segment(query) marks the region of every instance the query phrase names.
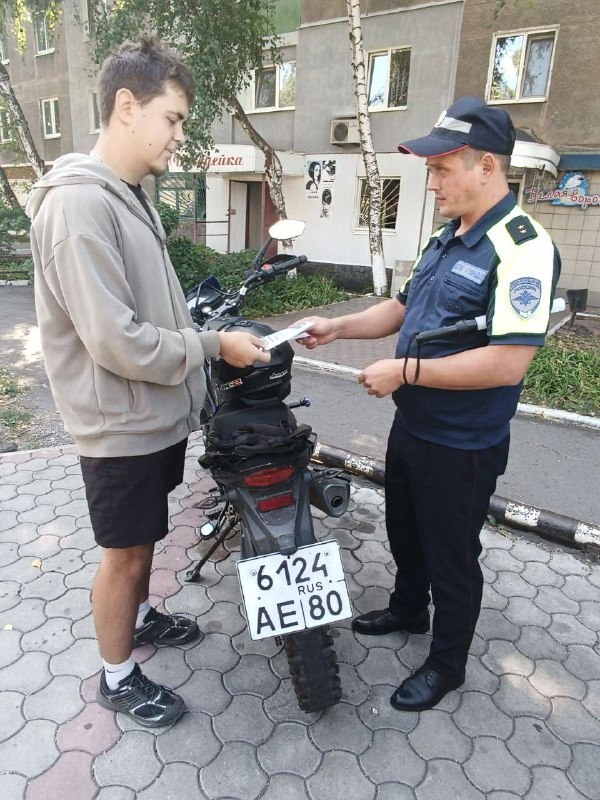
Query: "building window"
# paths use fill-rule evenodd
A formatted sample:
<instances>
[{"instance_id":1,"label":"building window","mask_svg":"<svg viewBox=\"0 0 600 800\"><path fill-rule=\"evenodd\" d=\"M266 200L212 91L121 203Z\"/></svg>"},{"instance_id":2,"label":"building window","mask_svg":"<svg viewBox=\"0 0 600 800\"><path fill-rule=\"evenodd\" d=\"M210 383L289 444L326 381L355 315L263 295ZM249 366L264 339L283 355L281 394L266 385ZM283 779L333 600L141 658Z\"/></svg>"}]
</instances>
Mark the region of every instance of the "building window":
<instances>
[{"instance_id":1,"label":"building window","mask_svg":"<svg viewBox=\"0 0 600 800\"><path fill-rule=\"evenodd\" d=\"M398 108L405 108L407 105L411 52L409 48L391 49L383 52L371 53L369 59L369 77L368 102L370 110Z\"/></svg>"},{"instance_id":2,"label":"building window","mask_svg":"<svg viewBox=\"0 0 600 800\"><path fill-rule=\"evenodd\" d=\"M9 63L8 52L8 40L6 32L3 28L0 31L0 61L3 65Z\"/></svg>"},{"instance_id":3,"label":"building window","mask_svg":"<svg viewBox=\"0 0 600 800\"><path fill-rule=\"evenodd\" d=\"M176 209L181 221L195 220L197 222L206 222L206 182L204 176L192 174L175 174L171 173L157 178L156 191L156 201Z\"/></svg>"},{"instance_id":4,"label":"building window","mask_svg":"<svg viewBox=\"0 0 600 800\"><path fill-rule=\"evenodd\" d=\"M293 108L295 104L296 62L286 62L281 64L267 67L256 71L255 75L254 98L254 109L274 109Z\"/></svg>"},{"instance_id":5,"label":"building window","mask_svg":"<svg viewBox=\"0 0 600 800\"><path fill-rule=\"evenodd\" d=\"M61 136L60 127L59 104L58 97L40 100L42 127L42 134L44 139L57 138Z\"/></svg>"},{"instance_id":6,"label":"building window","mask_svg":"<svg viewBox=\"0 0 600 800\"><path fill-rule=\"evenodd\" d=\"M400 178L381 178L382 200L380 222L382 230L395 230L396 226L398 210L400 190ZM360 190L358 224L359 229L368 227L369 204L369 196L368 181L363 177L360 181Z\"/></svg>"},{"instance_id":7,"label":"building window","mask_svg":"<svg viewBox=\"0 0 600 800\"><path fill-rule=\"evenodd\" d=\"M13 138L11 130L11 121L7 110L2 108L0 111L0 143L6 143L11 142Z\"/></svg>"},{"instance_id":8,"label":"building window","mask_svg":"<svg viewBox=\"0 0 600 800\"><path fill-rule=\"evenodd\" d=\"M556 31L517 32L495 36L492 50L487 100L496 103L541 101L546 99L552 66Z\"/></svg>"},{"instance_id":9,"label":"building window","mask_svg":"<svg viewBox=\"0 0 600 800\"><path fill-rule=\"evenodd\" d=\"M97 99L97 91L92 91L90 95L90 133L99 133L101 126L100 114Z\"/></svg>"},{"instance_id":10,"label":"building window","mask_svg":"<svg viewBox=\"0 0 600 800\"><path fill-rule=\"evenodd\" d=\"M36 49L36 55L49 53L54 51L53 35L49 25L47 17L44 12L38 12L33 14L32 19Z\"/></svg>"}]
</instances>

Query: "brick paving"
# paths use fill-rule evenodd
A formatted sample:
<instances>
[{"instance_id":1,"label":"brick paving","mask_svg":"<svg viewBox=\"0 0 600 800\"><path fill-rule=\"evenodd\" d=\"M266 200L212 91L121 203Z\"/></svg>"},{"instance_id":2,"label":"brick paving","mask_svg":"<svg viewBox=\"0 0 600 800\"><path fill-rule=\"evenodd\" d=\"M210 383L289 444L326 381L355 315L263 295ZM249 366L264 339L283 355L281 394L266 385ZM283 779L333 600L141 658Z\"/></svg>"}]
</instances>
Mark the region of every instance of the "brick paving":
<instances>
[{"instance_id":1,"label":"brick paving","mask_svg":"<svg viewBox=\"0 0 600 800\"><path fill-rule=\"evenodd\" d=\"M152 601L170 611L194 614L206 636L200 642L177 648L140 647L135 655L152 678L179 689L189 710L175 727L151 732L100 708L94 701L100 666L91 620L90 589L100 553L93 540L85 505L77 456L71 448L0 455L0 799L5 800L234 800L325 800L559 799L600 798L600 563L562 548L493 528L484 528L482 562L486 580L483 608L469 660L466 683L427 713L398 713L388 704L391 692L426 656L430 635L393 634L373 640L353 634L348 620L333 629L343 686L341 703L321 714L305 714L297 709L285 657L273 641L252 642L246 632L235 568L240 543L233 537L207 565L200 584L184 584L184 572L209 544L198 544L194 530L204 519L195 505L211 487L211 480L195 468L201 445L196 438L189 447L184 484L172 494L170 513L173 530L158 547L151 587ZM394 573L384 531L381 491L356 484L348 513L338 521L317 516L316 527L319 538L335 537L341 544L350 592L357 613L385 605Z\"/></svg>"}]
</instances>

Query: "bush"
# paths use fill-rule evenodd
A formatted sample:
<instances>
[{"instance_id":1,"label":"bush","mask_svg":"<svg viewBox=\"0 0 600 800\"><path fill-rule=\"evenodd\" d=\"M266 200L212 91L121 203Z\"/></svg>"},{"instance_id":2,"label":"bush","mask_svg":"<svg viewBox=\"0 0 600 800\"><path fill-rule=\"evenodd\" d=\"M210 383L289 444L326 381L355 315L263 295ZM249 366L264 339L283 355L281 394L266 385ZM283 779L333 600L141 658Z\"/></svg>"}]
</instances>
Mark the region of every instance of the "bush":
<instances>
[{"instance_id":1,"label":"bush","mask_svg":"<svg viewBox=\"0 0 600 800\"><path fill-rule=\"evenodd\" d=\"M220 256L213 250L203 245L196 245L186 237L178 236L170 239L167 245L168 252L184 292L186 292L210 275Z\"/></svg>"},{"instance_id":2,"label":"bush","mask_svg":"<svg viewBox=\"0 0 600 800\"><path fill-rule=\"evenodd\" d=\"M248 295L243 307L244 315L253 318L320 306L348 298L347 293L337 288L331 280L321 275L302 276L301 271L296 278L279 278L262 286ZM168 252L185 293L212 273L216 275L222 288L226 290L239 286L244 277L244 273L250 269L256 253L252 249L224 255L202 245L195 245L186 237L175 237L168 241Z\"/></svg>"},{"instance_id":3,"label":"bush","mask_svg":"<svg viewBox=\"0 0 600 800\"><path fill-rule=\"evenodd\" d=\"M538 350L526 374L521 401L596 416L600 413L600 351L598 347L598 339L586 340L582 338L565 334L563 339L560 332L548 339L544 347Z\"/></svg>"},{"instance_id":4,"label":"bush","mask_svg":"<svg viewBox=\"0 0 600 800\"><path fill-rule=\"evenodd\" d=\"M9 259L5 260L0 260L0 280L24 280L31 281L33 278L33 263L31 259Z\"/></svg>"},{"instance_id":5,"label":"bush","mask_svg":"<svg viewBox=\"0 0 600 800\"><path fill-rule=\"evenodd\" d=\"M13 242L15 238L23 238L28 234L30 226L30 222L23 210L17 210L7 207L4 202L0 199L0 257L10 257L13 252Z\"/></svg>"},{"instance_id":6,"label":"bush","mask_svg":"<svg viewBox=\"0 0 600 800\"><path fill-rule=\"evenodd\" d=\"M164 203L158 202L155 207L158 213L167 238L171 235L171 234L179 225L179 215L176 209Z\"/></svg>"}]
</instances>

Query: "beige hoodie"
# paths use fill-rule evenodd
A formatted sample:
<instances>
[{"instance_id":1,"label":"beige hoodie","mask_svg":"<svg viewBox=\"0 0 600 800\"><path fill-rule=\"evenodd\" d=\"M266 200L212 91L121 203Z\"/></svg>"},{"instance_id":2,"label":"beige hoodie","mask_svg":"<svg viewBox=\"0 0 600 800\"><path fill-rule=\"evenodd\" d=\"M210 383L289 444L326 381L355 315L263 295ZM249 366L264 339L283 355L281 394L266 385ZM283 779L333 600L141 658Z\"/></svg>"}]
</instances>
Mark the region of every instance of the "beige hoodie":
<instances>
[{"instance_id":1,"label":"beige hoodie","mask_svg":"<svg viewBox=\"0 0 600 800\"><path fill-rule=\"evenodd\" d=\"M46 369L56 404L82 455L96 457L140 455L158 451L178 442L199 426L199 411L203 403L205 387L202 365L205 356L214 357L220 352L217 332L196 333L180 286L166 251L164 233L157 214L153 209L154 225L132 191L104 164L92 156L73 154L59 158L50 172L32 188L26 210L32 220L31 237L37 317Z\"/></svg>"}]
</instances>

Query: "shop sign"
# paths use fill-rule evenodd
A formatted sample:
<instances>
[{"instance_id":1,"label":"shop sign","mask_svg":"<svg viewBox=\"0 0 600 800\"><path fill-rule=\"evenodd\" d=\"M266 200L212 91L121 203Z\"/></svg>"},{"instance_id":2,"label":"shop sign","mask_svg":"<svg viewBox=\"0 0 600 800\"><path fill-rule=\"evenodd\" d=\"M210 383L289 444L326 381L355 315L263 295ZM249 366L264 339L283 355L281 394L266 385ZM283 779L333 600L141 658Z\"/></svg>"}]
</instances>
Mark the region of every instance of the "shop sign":
<instances>
[{"instance_id":1,"label":"shop sign","mask_svg":"<svg viewBox=\"0 0 600 800\"><path fill-rule=\"evenodd\" d=\"M240 172L254 172L256 168L256 147L249 145L217 145L202 157L198 162L195 170L213 173ZM182 172L183 168L175 155L170 162L169 169L173 172Z\"/></svg>"},{"instance_id":2,"label":"shop sign","mask_svg":"<svg viewBox=\"0 0 600 800\"><path fill-rule=\"evenodd\" d=\"M553 205L572 206L577 206L585 210L590 206L600 206L600 194L589 195L589 182L583 173L575 171L565 172L556 188L546 191L532 186L524 192L528 203L536 203L548 201Z\"/></svg>"}]
</instances>

